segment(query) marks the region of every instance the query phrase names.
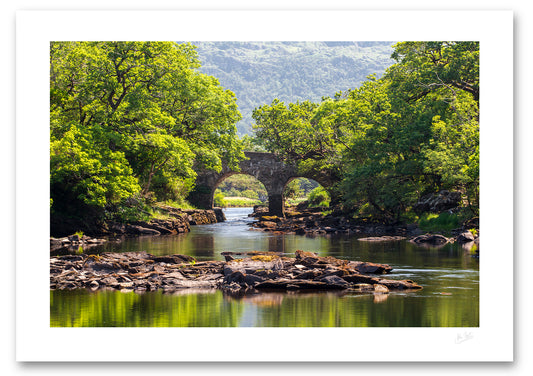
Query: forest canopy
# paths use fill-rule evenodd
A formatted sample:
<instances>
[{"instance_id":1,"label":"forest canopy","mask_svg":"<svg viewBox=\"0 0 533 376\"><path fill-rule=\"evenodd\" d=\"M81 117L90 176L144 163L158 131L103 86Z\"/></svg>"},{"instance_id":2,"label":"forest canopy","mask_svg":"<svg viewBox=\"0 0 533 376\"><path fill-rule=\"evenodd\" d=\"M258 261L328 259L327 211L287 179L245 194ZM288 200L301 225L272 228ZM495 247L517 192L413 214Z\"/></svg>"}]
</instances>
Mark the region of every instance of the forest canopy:
<instances>
[{"instance_id":1,"label":"forest canopy","mask_svg":"<svg viewBox=\"0 0 533 376\"><path fill-rule=\"evenodd\" d=\"M235 168L244 156L236 131L235 123L241 119L233 93L221 87L216 78L198 72L200 64L193 45L168 42L53 42L50 47L50 180L52 213L74 213L84 210L101 215L117 214L131 206L132 202L141 202L145 200L183 200L193 187L196 175L193 167L220 170L223 162Z\"/></svg>"},{"instance_id":2,"label":"forest canopy","mask_svg":"<svg viewBox=\"0 0 533 376\"><path fill-rule=\"evenodd\" d=\"M254 135L238 138L236 124L241 118L235 95L222 87L217 79L201 72L197 49L189 43L159 42L52 42L50 46L50 182L52 215L80 216L127 221L136 216L144 203L168 200L182 202L192 190L198 169L221 170L223 164L237 169L246 149L272 152L289 162L297 164L302 176L311 177L326 187L334 205L341 206L357 217L370 217L381 221L396 222L412 219L416 203L426 195L448 190L460 191L465 206L474 216L479 211L479 42L400 42L393 46L391 58L395 62L379 77L371 75L362 83L320 101L306 100L285 103L277 97L253 111Z\"/></svg>"},{"instance_id":3,"label":"forest canopy","mask_svg":"<svg viewBox=\"0 0 533 376\"><path fill-rule=\"evenodd\" d=\"M380 79L370 76L360 87L338 93L334 98L324 98L319 104L307 101L286 104L277 99L253 110L257 143L288 161L297 163L302 173L311 174L319 171L335 178L330 190L339 202L362 216L366 215L393 223L412 215L412 208L422 196L444 190L459 190L473 215L479 211L479 44L475 42L402 42L395 45L392 57L395 61Z\"/></svg>"}]
</instances>

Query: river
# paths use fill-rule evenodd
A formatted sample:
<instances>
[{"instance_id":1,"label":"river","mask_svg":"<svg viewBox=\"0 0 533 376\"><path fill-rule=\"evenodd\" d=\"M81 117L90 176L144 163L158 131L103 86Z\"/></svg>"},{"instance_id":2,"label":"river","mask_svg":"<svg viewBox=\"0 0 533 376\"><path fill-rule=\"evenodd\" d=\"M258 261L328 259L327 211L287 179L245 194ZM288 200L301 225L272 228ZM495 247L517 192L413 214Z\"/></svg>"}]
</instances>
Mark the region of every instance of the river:
<instances>
[{"instance_id":1,"label":"river","mask_svg":"<svg viewBox=\"0 0 533 376\"><path fill-rule=\"evenodd\" d=\"M479 260L456 244L448 244L441 248L423 248L404 241L375 243L360 241L354 236L311 237L299 235L283 235L251 230L249 225L251 208L230 208L225 210L226 222L209 225L191 226L191 233L173 236L131 238L119 243L110 243L98 248L91 249L90 253L145 251L155 255L188 254L199 260L223 260L222 251L275 251L290 255L298 249L315 252L322 256L332 256L343 259L390 264L394 271L386 278L409 279L423 286L422 290L411 292L393 292L387 295L344 293L265 293L237 298L226 296L220 291L195 291L185 290L179 293L147 292L140 294L132 292L75 290L50 290L50 325L54 327L475 327L479 326Z\"/></svg>"}]
</instances>

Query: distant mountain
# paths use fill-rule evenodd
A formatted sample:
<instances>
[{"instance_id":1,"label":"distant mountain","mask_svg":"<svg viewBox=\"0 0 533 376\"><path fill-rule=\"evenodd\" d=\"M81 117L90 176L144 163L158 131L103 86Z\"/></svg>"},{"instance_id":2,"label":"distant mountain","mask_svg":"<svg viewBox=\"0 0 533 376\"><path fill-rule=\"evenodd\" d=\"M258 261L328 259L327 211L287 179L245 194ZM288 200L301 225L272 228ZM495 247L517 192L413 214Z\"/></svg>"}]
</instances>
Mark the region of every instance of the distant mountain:
<instances>
[{"instance_id":1,"label":"distant mountain","mask_svg":"<svg viewBox=\"0 0 533 376\"><path fill-rule=\"evenodd\" d=\"M270 104L275 97L286 103L308 100L318 102L324 97L333 97L337 92L358 87L370 74L375 74L379 77L393 62L390 58L394 42L192 42L197 48L202 65L200 70L219 79L222 86L234 92L237 96L239 109L244 118L237 125L240 135L252 133L252 121L251 116L253 109L264 104Z\"/></svg>"}]
</instances>

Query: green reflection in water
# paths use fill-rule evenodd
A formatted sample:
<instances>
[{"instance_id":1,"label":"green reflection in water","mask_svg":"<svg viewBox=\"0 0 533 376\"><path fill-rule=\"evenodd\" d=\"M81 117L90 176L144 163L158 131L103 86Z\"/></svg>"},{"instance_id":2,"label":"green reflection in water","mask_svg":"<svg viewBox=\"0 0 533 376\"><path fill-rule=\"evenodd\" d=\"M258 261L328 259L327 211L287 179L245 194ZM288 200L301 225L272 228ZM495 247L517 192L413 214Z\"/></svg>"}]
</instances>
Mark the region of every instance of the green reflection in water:
<instances>
[{"instance_id":1,"label":"green reflection in water","mask_svg":"<svg viewBox=\"0 0 533 376\"><path fill-rule=\"evenodd\" d=\"M327 293L300 294L266 293L238 298L224 297L221 291L209 293L195 293L180 295L165 294L158 292L139 294L114 291L101 291L94 293L83 290L68 291L51 291L51 326L68 327L250 327L456 327L474 327L479 325L479 313L477 299L471 300L471 292L445 295L435 292L394 293L387 295L358 295Z\"/></svg>"},{"instance_id":2,"label":"green reflection in water","mask_svg":"<svg viewBox=\"0 0 533 376\"><path fill-rule=\"evenodd\" d=\"M222 259L221 251L276 251L290 254L299 249L351 260L371 261L390 264L395 270L387 278L412 279L424 287L421 291L406 293L395 292L384 296L321 293L317 294L278 294L272 293L248 296L237 299L225 296L219 291L209 293L184 291L182 296L152 292L141 294L106 291L91 292L86 290L50 292L50 326L117 327L343 327L479 327L479 260L455 243L439 248L421 248L406 241L377 243L360 241L355 237L310 237L294 235L277 235L249 230L245 220L212 225L194 226L189 234L182 235L126 239L121 243L111 243L92 251L103 252L145 251L156 255L171 254L188 254L200 260Z\"/></svg>"},{"instance_id":3,"label":"green reflection in water","mask_svg":"<svg viewBox=\"0 0 533 376\"><path fill-rule=\"evenodd\" d=\"M205 293L178 295L167 295L160 292L137 294L132 292L106 291L91 292L87 290L73 290L71 291L51 291L50 298L51 327L201 327L205 326L216 327L232 327L237 326L238 320L242 313L242 306L225 303L221 293Z\"/></svg>"}]
</instances>

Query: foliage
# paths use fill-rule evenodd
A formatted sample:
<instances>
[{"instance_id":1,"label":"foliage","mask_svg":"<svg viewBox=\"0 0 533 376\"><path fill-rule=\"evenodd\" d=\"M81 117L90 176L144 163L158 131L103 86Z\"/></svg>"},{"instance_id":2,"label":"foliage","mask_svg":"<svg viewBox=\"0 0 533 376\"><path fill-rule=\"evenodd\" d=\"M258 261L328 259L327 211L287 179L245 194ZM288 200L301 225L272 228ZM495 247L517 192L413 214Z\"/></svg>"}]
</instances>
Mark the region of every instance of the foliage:
<instances>
[{"instance_id":1,"label":"foliage","mask_svg":"<svg viewBox=\"0 0 533 376\"><path fill-rule=\"evenodd\" d=\"M317 121L320 105L308 101L286 104L275 98L270 105L264 105L254 110L252 116L255 121L254 129L256 138L261 141L266 150L276 154L289 163L299 163L300 174L312 177L316 181L322 182L321 175L326 175L330 177L338 177L340 172L339 157L339 146L335 139L335 130L329 122Z\"/></svg>"},{"instance_id":2,"label":"foliage","mask_svg":"<svg viewBox=\"0 0 533 376\"><path fill-rule=\"evenodd\" d=\"M115 204L137 193L140 189L137 181L132 175L132 170L125 158L124 153L119 151L113 151L101 143L100 137L95 137L94 132L72 125L59 140L52 139L50 148L51 190L52 200L55 205L63 200L77 200L87 205L103 207L107 204Z\"/></svg>"},{"instance_id":3,"label":"foliage","mask_svg":"<svg viewBox=\"0 0 533 376\"><path fill-rule=\"evenodd\" d=\"M227 202L223 194L219 192L215 192L214 197L214 206L217 207L225 207L227 206Z\"/></svg>"},{"instance_id":4,"label":"foliage","mask_svg":"<svg viewBox=\"0 0 533 376\"><path fill-rule=\"evenodd\" d=\"M380 79L371 75L360 87L335 94L333 99L323 98L322 103L298 102L286 105L277 99L254 110L256 137L268 151L278 154L282 158L297 164L301 172L316 174L316 179L347 206L364 215L388 222L397 222L407 217L411 207L424 195L445 189L462 191L472 212L477 214L479 202L479 44L474 42L405 42L396 44L392 56L396 61Z\"/></svg>"},{"instance_id":5,"label":"foliage","mask_svg":"<svg viewBox=\"0 0 533 376\"><path fill-rule=\"evenodd\" d=\"M310 192L308 199L309 206L312 207L329 207L330 201L331 199L329 194L323 187L319 186Z\"/></svg>"},{"instance_id":6,"label":"foliage","mask_svg":"<svg viewBox=\"0 0 533 376\"><path fill-rule=\"evenodd\" d=\"M266 151L259 141L259 140L247 134L245 134L241 139L242 147L244 151L257 152L264 152Z\"/></svg>"},{"instance_id":7,"label":"foliage","mask_svg":"<svg viewBox=\"0 0 533 376\"><path fill-rule=\"evenodd\" d=\"M226 207L251 207L253 206L263 204L260 200L248 198L246 197L224 197L225 208Z\"/></svg>"},{"instance_id":8,"label":"foliage","mask_svg":"<svg viewBox=\"0 0 533 376\"><path fill-rule=\"evenodd\" d=\"M127 200L139 194L140 200L183 200L193 187L196 175L192 167L220 170L223 161L234 168L243 157L241 141L237 137L235 124L240 118L234 94L222 88L215 78L198 72L200 65L193 45L168 42L52 42L50 48L50 122L51 152L50 157L52 210L62 210L68 207L79 209L82 205L110 210L123 207L123 212L118 214L125 219L131 215Z\"/></svg>"},{"instance_id":9,"label":"foliage","mask_svg":"<svg viewBox=\"0 0 533 376\"><path fill-rule=\"evenodd\" d=\"M192 205L186 200L175 201L173 200L167 200L161 203L164 205L169 206L176 209L186 209L184 210L191 209L198 209L193 205Z\"/></svg>"},{"instance_id":10,"label":"foliage","mask_svg":"<svg viewBox=\"0 0 533 376\"><path fill-rule=\"evenodd\" d=\"M223 197L246 197L262 201L266 201L268 194L263 184L259 180L252 176L244 174L235 174L226 178L220 183L215 192L221 193Z\"/></svg>"},{"instance_id":11,"label":"foliage","mask_svg":"<svg viewBox=\"0 0 533 376\"><path fill-rule=\"evenodd\" d=\"M300 188L300 186L299 181L295 179L288 183L285 187L283 194L286 199L294 199L303 196L303 192Z\"/></svg>"},{"instance_id":12,"label":"foliage","mask_svg":"<svg viewBox=\"0 0 533 376\"><path fill-rule=\"evenodd\" d=\"M297 205L307 200L308 200L310 194L315 188L319 187L318 182L305 178L297 178L290 181L285 187L283 194L287 204L292 205ZM328 196L329 199L329 193Z\"/></svg>"},{"instance_id":13,"label":"foliage","mask_svg":"<svg viewBox=\"0 0 533 376\"><path fill-rule=\"evenodd\" d=\"M420 229L424 231L450 231L460 226L461 220L457 214L453 214L446 212L438 214L432 213L426 213L421 216L418 222Z\"/></svg>"}]
</instances>

